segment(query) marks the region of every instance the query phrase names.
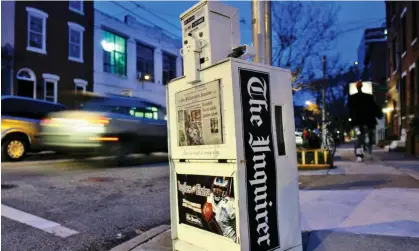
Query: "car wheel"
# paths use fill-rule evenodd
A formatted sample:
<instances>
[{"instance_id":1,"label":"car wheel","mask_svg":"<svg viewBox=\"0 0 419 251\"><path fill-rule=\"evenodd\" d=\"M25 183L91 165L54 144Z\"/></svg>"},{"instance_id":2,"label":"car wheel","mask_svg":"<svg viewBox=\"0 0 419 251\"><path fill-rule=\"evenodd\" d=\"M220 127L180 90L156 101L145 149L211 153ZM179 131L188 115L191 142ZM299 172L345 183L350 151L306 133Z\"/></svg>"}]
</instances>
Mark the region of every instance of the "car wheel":
<instances>
[{"instance_id":1,"label":"car wheel","mask_svg":"<svg viewBox=\"0 0 419 251\"><path fill-rule=\"evenodd\" d=\"M28 145L27 141L24 138L20 137L12 137L9 139L7 139L3 142L2 147L2 158L9 161L18 161L22 159L26 154L27 153Z\"/></svg>"},{"instance_id":2,"label":"car wheel","mask_svg":"<svg viewBox=\"0 0 419 251\"><path fill-rule=\"evenodd\" d=\"M113 161L112 165L120 166L121 165L126 161L126 158L129 152L129 148L128 144L121 142L117 142L109 144L107 148L108 154L112 156Z\"/></svg>"}]
</instances>

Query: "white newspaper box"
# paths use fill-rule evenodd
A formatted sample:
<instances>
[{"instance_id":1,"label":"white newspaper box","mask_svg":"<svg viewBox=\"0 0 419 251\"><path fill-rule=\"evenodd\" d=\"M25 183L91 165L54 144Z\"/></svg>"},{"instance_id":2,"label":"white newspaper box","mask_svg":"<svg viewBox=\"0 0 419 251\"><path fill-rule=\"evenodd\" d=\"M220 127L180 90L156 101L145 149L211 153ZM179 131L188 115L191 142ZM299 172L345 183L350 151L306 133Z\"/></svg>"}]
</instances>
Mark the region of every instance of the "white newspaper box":
<instances>
[{"instance_id":1,"label":"white newspaper box","mask_svg":"<svg viewBox=\"0 0 419 251\"><path fill-rule=\"evenodd\" d=\"M254 251L275 250L302 250L300 223L299 196L294 120L290 71L234 58L228 58L199 70L199 81L191 83L187 77L180 77L170 82L167 86L170 176L171 229L174 250L208 250L219 251L250 250Z\"/></svg>"}]
</instances>

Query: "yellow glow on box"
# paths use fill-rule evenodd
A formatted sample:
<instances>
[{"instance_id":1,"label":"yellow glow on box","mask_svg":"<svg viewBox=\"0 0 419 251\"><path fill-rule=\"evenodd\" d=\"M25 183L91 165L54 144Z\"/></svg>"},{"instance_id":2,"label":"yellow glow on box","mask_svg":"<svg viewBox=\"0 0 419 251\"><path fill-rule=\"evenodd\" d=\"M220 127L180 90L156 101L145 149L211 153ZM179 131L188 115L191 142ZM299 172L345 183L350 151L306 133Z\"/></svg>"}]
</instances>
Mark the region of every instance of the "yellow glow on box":
<instances>
[{"instance_id":1,"label":"yellow glow on box","mask_svg":"<svg viewBox=\"0 0 419 251\"><path fill-rule=\"evenodd\" d=\"M363 86L362 87L362 92L368 94L373 94L372 82L368 81L369 82L362 82ZM352 95L357 93L358 91L356 87L356 82L352 83L350 83L349 88L349 94Z\"/></svg>"}]
</instances>

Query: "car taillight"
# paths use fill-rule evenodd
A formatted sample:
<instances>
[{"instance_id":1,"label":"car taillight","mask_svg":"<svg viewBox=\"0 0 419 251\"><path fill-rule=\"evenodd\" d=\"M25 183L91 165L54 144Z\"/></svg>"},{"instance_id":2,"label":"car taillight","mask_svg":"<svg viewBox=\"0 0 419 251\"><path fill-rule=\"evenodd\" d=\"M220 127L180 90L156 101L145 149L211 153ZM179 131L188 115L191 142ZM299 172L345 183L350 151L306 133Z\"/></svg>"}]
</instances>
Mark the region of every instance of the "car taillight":
<instances>
[{"instance_id":1,"label":"car taillight","mask_svg":"<svg viewBox=\"0 0 419 251\"><path fill-rule=\"evenodd\" d=\"M46 125L50 123L51 121L51 119L49 119L45 118L41 120L40 124L42 125Z\"/></svg>"},{"instance_id":2,"label":"car taillight","mask_svg":"<svg viewBox=\"0 0 419 251\"><path fill-rule=\"evenodd\" d=\"M97 117L89 119L89 122L93 124L99 124L104 125L104 126L109 124L109 118L105 117Z\"/></svg>"}]
</instances>

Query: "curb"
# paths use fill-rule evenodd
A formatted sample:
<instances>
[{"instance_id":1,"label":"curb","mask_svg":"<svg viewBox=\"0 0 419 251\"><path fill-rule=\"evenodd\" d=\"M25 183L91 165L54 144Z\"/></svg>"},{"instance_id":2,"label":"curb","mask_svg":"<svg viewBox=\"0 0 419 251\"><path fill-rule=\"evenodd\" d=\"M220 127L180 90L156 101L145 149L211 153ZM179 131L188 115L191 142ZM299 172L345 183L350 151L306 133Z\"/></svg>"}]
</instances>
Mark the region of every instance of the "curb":
<instances>
[{"instance_id":1,"label":"curb","mask_svg":"<svg viewBox=\"0 0 419 251\"><path fill-rule=\"evenodd\" d=\"M130 240L123 243L111 249L110 251L129 251L142 244L146 242L152 238L170 229L170 225L161 225L159 226L151 229L135 237Z\"/></svg>"}]
</instances>

